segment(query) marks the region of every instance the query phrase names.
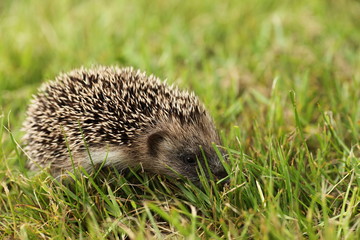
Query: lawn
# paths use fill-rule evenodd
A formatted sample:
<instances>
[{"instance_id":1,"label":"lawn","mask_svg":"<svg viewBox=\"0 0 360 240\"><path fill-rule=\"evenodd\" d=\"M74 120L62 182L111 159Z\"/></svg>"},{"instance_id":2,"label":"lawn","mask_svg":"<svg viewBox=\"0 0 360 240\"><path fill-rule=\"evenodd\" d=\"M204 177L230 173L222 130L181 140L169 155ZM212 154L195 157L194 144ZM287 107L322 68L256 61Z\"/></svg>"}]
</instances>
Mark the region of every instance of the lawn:
<instances>
[{"instance_id":1,"label":"lawn","mask_svg":"<svg viewBox=\"0 0 360 240\"><path fill-rule=\"evenodd\" d=\"M219 1L145 1L80 0L74 1L0 0L0 239L228 239L360 239L360 2L355 0L335 0L273 1L269 0ZM31 96L42 83L55 77L59 73L83 66L90 67L97 64L106 65L133 66L196 93L212 115L229 155L227 167L231 184L219 189L212 181L201 190L187 182L177 182L136 171L123 174L113 171L97 178L92 175L75 176L71 184L61 184L45 172L32 172L26 169L26 155L22 152L21 127Z\"/></svg>"}]
</instances>

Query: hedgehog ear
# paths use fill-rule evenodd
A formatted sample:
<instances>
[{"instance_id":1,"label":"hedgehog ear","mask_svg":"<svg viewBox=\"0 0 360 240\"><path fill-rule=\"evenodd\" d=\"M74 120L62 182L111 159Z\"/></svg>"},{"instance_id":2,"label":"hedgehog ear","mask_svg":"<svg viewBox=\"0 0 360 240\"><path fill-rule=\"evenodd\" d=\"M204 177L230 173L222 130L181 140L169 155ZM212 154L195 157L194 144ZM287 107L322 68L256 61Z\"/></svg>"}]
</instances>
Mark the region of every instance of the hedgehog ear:
<instances>
[{"instance_id":1,"label":"hedgehog ear","mask_svg":"<svg viewBox=\"0 0 360 240\"><path fill-rule=\"evenodd\" d=\"M148 137L147 142L148 150L150 155L154 157L156 157L158 152L160 143L165 139L165 135L166 135L165 131L160 131L153 133Z\"/></svg>"}]
</instances>

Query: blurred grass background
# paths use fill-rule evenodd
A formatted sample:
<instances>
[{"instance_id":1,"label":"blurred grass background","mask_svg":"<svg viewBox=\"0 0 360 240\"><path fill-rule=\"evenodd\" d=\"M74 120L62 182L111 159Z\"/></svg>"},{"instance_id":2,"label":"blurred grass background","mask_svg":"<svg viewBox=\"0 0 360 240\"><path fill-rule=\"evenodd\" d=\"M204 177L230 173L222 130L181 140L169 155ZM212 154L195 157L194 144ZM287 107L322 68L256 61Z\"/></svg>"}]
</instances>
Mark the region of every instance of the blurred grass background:
<instances>
[{"instance_id":1,"label":"blurred grass background","mask_svg":"<svg viewBox=\"0 0 360 240\"><path fill-rule=\"evenodd\" d=\"M37 194L31 193L23 194L21 189L30 181L41 181L28 179L26 170L21 168L26 160L14 142L22 142L20 129L30 97L43 82L54 77L60 72L94 64L134 66L195 92L211 112L223 137L224 145L234 152L248 155L251 160L238 158L233 167L233 193L237 200L226 202L233 207L233 215L225 219L223 229L203 229L198 225L189 228L189 236L205 238L210 236L235 237L238 232L242 237L297 238L357 238L359 234L359 206L360 70L360 2L355 0L283 1L252 0L215 2L210 0L198 1L133 1L91 0L83 1L1 0L0 5L0 117L4 127L0 132L0 176L1 186L0 216L8 220L12 204L28 204ZM17 239L24 236L20 230L25 220L13 214L11 220L3 221L0 229L7 237L12 231ZM265 198L275 195L267 209L258 210L256 206L263 206L258 186L248 179L260 181L261 187L270 189L279 183ZM320 196L320 204L328 212L316 211L316 193L323 190L328 202L324 206ZM54 236L56 230L51 228L43 231L44 236ZM65 231L57 237L77 236L79 229L72 235ZM343 217L337 210L350 216L344 223L338 222ZM244 191L235 187L249 180ZM270 182L274 170L278 179ZM352 208L344 208L349 199ZM22 183L14 183L23 175ZM290 203L289 208L282 209L283 205ZM329 225L328 217L336 223ZM47 184L36 183L39 188ZM307 194L306 199L296 199ZM289 219L294 219L295 229ZM282 199L282 190L287 199ZM282 213L289 218L281 218Z\"/></svg>"}]
</instances>

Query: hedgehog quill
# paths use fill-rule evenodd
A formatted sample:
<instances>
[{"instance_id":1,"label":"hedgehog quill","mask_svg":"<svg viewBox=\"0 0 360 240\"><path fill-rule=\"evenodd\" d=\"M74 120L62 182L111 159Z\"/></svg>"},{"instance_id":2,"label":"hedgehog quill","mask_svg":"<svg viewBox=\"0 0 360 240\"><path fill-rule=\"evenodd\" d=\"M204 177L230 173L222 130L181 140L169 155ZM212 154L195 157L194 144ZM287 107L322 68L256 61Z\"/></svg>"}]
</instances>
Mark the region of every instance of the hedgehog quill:
<instances>
[{"instance_id":1,"label":"hedgehog quill","mask_svg":"<svg viewBox=\"0 0 360 240\"><path fill-rule=\"evenodd\" d=\"M52 175L56 177L73 170L73 165L81 166L89 172L95 165L101 165L105 161L105 166L111 166L120 170L141 165L143 169L149 172L172 177L177 177L179 173L195 183L199 183L198 170L198 163L205 167L205 157L212 173L218 178L222 178L227 175L212 145L221 143L211 117L195 95L186 91L182 91L161 81L156 77L131 68L123 68L98 66L91 69L82 68L57 76L55 80L44 84L32 100L27 112L27 117L23 125L25 147L25 151L29 157L28 167L33 170L49 167Z\"/></svg>"}]
</instances>

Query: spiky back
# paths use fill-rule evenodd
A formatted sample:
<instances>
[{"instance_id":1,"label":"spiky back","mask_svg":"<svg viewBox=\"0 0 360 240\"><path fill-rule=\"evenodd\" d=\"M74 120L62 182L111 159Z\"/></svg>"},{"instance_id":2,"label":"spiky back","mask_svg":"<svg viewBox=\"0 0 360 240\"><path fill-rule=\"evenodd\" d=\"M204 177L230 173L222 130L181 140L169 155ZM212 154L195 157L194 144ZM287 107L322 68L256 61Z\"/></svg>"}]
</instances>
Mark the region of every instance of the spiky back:
<instances>
[{"instance_id":1,"label":"spiky back","mask_svg":"<svg viewBox=\"0 0 360 240\"><path fill-rule=\"evenodd\" d=\"M55 80L43 85L39 92L32 101L28 111L28 116L24 124L25 136L25 142L28 146L27 149L34 158L40 158L41 154L51 153L52 157L64 154L67 148L64 144L65 138L73 149L84 140L91 144L101 144L108 143L122 145L131 145L137 135L154 125L169 118L174 118L184 123L196 121L199 116L205 113L205 109L194 95L185 91L180 91L172 86L167 85L152 75L147 77L145 73L130 68L104 67L100 66L92 69L83 68L59 75Z\"/></svg>"}]
</instances>

